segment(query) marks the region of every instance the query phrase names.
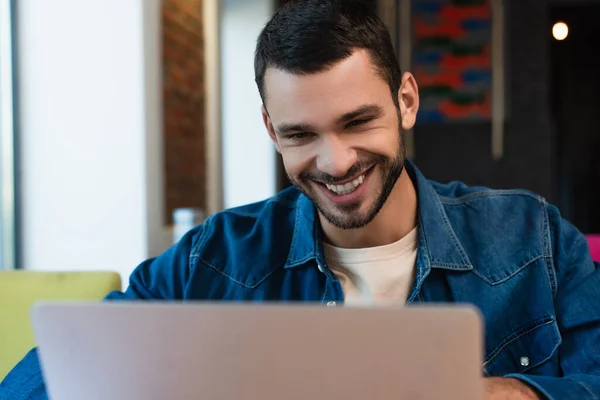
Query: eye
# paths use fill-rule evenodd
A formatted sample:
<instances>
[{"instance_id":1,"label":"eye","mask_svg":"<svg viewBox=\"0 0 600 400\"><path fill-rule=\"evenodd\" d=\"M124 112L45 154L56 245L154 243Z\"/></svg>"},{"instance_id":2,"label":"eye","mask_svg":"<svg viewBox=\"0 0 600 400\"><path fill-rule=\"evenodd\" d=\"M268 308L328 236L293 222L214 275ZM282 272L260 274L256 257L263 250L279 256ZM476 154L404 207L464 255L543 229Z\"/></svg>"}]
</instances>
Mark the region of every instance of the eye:
<instances>
[{"instance_id":1,"label":"eye","mask_svg":"<svg viewBox=\"0 0 600 400\"><path fill-rule=\"evenodd\" d=\"M349 128L361 126L366 124L374 120L374 118L370 117L369 118L357 119L350 122L346 125L346 128Z\"/></svg>"},{"instance_id":2,"label":"eye","mask_svg":"<svg viewBox=\"0 0 600 400\"><path fill-rule=\"evenodd\" d=\"M306 139L312 136L313 134L309 132L300 132L292 134L291 134L286 137L291 140L298 141Z\"/></svg>"}]
</instances>

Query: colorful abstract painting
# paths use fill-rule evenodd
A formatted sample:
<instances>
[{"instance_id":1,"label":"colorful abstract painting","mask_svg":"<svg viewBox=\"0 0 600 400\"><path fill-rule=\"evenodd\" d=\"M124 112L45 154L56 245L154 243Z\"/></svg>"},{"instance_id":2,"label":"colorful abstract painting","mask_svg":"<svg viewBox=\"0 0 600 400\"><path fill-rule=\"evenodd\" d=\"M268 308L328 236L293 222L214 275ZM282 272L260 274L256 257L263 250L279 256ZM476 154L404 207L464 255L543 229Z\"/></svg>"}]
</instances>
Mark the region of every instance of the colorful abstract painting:
<instances>
[{"instance_id":1,"label":"colorful abstract painting","mask_svg":"<svg viewBox=\"0 0 600 400\"><path fill-rule=\"evenodd\" d=\"M413 41L412 62L412 70L420 89L421 99L419 119L424 122L489 121L491 116L492 66L491 59L492 16L489 0L412 0Z\"/></svg>"}]
</instances>

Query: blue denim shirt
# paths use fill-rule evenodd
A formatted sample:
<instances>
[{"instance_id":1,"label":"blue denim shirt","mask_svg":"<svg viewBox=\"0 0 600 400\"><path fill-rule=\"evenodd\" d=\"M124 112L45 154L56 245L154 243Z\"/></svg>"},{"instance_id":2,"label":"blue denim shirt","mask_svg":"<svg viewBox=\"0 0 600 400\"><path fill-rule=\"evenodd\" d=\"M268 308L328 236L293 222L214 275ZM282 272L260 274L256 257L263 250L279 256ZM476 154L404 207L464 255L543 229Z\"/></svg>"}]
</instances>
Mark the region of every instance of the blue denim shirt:
<instances>
[{"instance_id":1,"label":"blue denim shirt","mask_svg":"<svg viewBox=\"0 0 600 400\"><path fill-rule=\"evenodd\" d=\"M413 164L406 165L418 192L418 249L416 278L407 303L440 302L472 303L482 311L486 327L485 357L481 372L487 376L510 376L526 381L550 399L600 399L600 271L591 259L585 238L542 198L522 190L498 191L467 186L461 183L440 184L426 180ZM255 301L298 301L343 304L344 296L340 283L325 263L319 220L312 202L292 187L266 201L218 213L190 232L178 243L159 257L145 261L132 273L128 289L123 293L111 293L106 299L141 299ZM36 353L33 349L0 385L0 399L47 399Z\"/></svg>"}]
</instances>

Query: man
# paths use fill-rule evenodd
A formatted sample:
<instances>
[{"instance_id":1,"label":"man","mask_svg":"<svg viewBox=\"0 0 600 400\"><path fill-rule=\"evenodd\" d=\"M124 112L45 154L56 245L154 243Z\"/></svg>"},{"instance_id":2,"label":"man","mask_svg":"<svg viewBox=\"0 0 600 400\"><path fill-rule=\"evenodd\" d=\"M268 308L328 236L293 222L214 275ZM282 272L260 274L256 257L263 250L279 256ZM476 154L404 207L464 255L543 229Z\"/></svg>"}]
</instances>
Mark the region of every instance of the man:
<instances>
[{"instance_id":1,"label":"man","mask_svg":"<svg viewBox=\"0 0 600 400\"><path fill-rule=\"evenodd\" d=\"M403 132L413 127L419 104L417 84L411 73L400 73L387 30L379 19L353 0L299 0L286 5L265 27L258 40L255 59L256 82L263 100L262 114L267 131L281 156L293 187L265 201L215 214L160 257L143 262L133 273L126 293L111 293L107 299L149 299L270 300L319 302L329 306L357 303L390 303L455 302L476 304L484 315L486 328L485 362L483 366L487 399L589 399L600 397L600 275L591 259L584 237L541 198L522 190L496 191L453 183L443 185L428 181L404 156ZM0 390L2 399L37 399L46 398L35 349L9 374Z\"/></svg>"}]
</instances>

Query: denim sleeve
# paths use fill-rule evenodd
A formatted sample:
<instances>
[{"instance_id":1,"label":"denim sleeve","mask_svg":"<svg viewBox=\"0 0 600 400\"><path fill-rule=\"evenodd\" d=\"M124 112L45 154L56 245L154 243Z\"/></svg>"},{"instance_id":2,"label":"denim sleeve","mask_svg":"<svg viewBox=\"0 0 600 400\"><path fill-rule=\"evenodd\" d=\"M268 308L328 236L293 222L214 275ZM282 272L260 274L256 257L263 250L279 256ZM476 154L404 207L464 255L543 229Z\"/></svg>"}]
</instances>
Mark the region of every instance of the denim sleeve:
<instances>
[{"instance_id":1,"label":"denim sleeve","mask_svg":"<svg viewBox=\"0 0 600 400\"><path fill-rule=\"evenodd\" d=\"M557 289L555 300L556 315L562 340L558 350L562 376L556 377L516 374L507 376L520 379L534 387L549 399L570 400L600 399L600 266L592 261L586 239L576 228L566 221L561 219L555 208L549 208L549 231L553 245L553 260L556 273Z\"/></svg>"},{"instance_id":2,"label":"denim sleeve","mask_svg":"<svg viewBox=\"0 0 600 400\"><path fill-rule=\"evenodd\" d=\"M104 300L175 300L184 299L186 285L189 279L189 260L192 248L201 232L201 226L191 231L183 237L179 243L173 246L160 256L141 263L131 274L128 287L125 292L110 292ZM38 357L37 349L34 348L19 362L0 384L0 400L44 400L48 399Z\"/></svg>"}]
</instances>

